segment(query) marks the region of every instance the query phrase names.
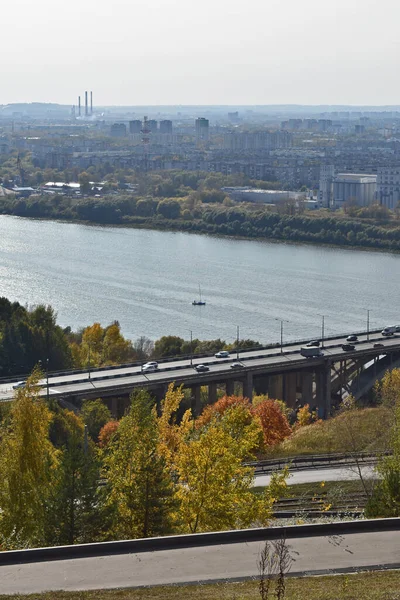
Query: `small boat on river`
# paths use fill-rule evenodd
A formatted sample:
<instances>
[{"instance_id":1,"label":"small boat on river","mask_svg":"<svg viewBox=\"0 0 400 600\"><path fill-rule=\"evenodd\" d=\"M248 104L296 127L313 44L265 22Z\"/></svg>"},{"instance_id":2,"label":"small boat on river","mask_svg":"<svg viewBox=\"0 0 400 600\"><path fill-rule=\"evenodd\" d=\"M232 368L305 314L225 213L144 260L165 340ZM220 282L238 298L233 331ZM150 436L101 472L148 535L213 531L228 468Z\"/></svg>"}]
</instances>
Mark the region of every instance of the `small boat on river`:
<instances>
[{"instance_id":1,"label":"small boat on river","mask_svg":"<svg viewBox=\"0 0 400 600\"><path fill-rule=\"evenodd\" d=\"M201 293L201 289L199 284L199 300L193 300L192 305L197 306L202 306L206 305L206 302L204 301L202 301Z\"/></svg>"}]
</instances>

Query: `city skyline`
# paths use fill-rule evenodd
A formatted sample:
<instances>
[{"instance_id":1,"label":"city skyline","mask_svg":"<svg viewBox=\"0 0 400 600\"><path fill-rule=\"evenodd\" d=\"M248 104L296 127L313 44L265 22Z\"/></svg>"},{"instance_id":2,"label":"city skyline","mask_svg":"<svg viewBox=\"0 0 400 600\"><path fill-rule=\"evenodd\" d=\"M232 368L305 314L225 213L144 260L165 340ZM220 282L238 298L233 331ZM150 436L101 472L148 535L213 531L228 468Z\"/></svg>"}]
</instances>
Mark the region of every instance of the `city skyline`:
<instances>
[{"instance_id":1,"label":"city skyline","mask_svg":"<svg viewBox=\"0 0 400 600\"><path fill-rule=\"evenodd\" d=\"M224 0L204 0L200 10L194 10L181 0L166 5L160 0L153 1L151 14L142 0L131 5L122 0L117 0L111 5L90 0L84 3L72 0L61 15L48 0L39 0L33 6L20 0L4 8L4 21L18 25L18 44L15 44L15 27L4 28L0 47L8 62L3 62L0 72L6 85L0 95L0 103L45 101L71 105L76 103L76 89L94 89L99 105L222 105L317 104L376 105L397 104L400 93L400 84L394 76L398 66L397 18L400 14L400 7L392 0L382 0L378 12L372 0L336 0L335 6L325 6L315 0L304 0L301 4L291 0L287 2L252 0L244 6Z\"/></svg>"}]
</instances>

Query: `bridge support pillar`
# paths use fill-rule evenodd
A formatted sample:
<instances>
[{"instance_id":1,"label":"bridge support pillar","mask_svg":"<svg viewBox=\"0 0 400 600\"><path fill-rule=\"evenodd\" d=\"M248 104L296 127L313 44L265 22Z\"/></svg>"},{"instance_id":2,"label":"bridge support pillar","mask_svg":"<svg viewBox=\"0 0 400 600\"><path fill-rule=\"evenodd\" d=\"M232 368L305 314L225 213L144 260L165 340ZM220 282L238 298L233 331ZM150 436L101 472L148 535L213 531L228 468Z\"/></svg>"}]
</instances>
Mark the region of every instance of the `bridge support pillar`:
<instances>
[{"instance_id":1,"label":"bridge support pillar","mask_svg":"<svg viewBox=\"0 0 400 600\"><path fill-rule=\"evenodd\" d=\"M193 416L196 417L200 415L201 411L201 389L199 385L191 387L191 408Z\"/></svg>"},{"instance_id":2,"label":"bridge support pillar","mask_svg":"<svg viewBox=\"0 0 400 600\"><path fill-rule=\"evenodd\" d=\"M217 384L215 383L209 383L208 388L208 403L210 404L214 404L217 400Z\"/></svg>"},{"instance_id":3,"label":"bridge support pillar","mask_svg":"<svg viewBox=\"0 0 400 600\"><path fill-rule=\"evenodd\" d=\"M309 372L302 373L301 390L301 401L303 405L308 403L311 407L313 404L313 373Z\"/></svg>"},{"instance_id":4,"label":"bridge support pillar","mask_svg":"<svg viewBox=\"0 0 400 600\"><path fill-rule=\"evenodd\" d=\"M112 418L117 420L119 418L118 407L118 400L116 397L112 397L111 400L111 412Z\"/></svg>"},{"instance_id":5,"label":"bridge support pillar","mask_svg":"<svg viewBox=\"0 0 400 600\"><path fill-rule=\"evenodd\" d=\"M331 408L331 371L329 362L326 366L317 370L315 375L316 377L316 404L318 412L318 417L323 419L327 419L329 417Z\"/></svg>"},{"instance_id":6,"label":"bridge support pillar","mask_svg":"<svg viewBox=\"0 0 400 600\"><path fill-rule=\"evenodd\" d=\"M282 400L283 398L283 376L278 374L279 375L273 375L269 377L268 394L271 399L275 399Z\"/></svg>"},{"instance_id":7,"label":"bridge support pillar","mask_svg":"<svg viewBox=\"0 0 400 600\"><path fill-rule=\"evenodd\" d=\"M297 380L297 373L285 373L283 381L283 399L287 406L293 408L296 402Z\"/></svg>"},{"instance_id":8,"label":"bridge support pillar","mask_svg":"<svg viewBox=\"0 0 400 600\"><path fill-rule=\"evenodd\" d=\"M266 376L262 375L264 376L257 376L254 380L253 388L255 393L258 395L263 395L268 393L269 389L270 377Z\"/></svg>"},{"instance_id":9,"label":"bridge support pillar","mask_svg":"<svg viewBox=\"0 0 400 600\"><path fill-rule=\"evenodd\" d=\"M226 395L228 396L232 396L234 393L234 384L235 384L234 380L227 380L226 383Z\"/></svg>"},{"instance_id":10,"label":"bridge support pillar","mask_svg":"<svg viewBox=\"0 0 400 600\"><path fill-rule=\"evenodd\" d=\"M251 403L253 396L253 377L252 373L248 372L243 382L243 396L249 399Z\"/></svg>"}]
</instances>

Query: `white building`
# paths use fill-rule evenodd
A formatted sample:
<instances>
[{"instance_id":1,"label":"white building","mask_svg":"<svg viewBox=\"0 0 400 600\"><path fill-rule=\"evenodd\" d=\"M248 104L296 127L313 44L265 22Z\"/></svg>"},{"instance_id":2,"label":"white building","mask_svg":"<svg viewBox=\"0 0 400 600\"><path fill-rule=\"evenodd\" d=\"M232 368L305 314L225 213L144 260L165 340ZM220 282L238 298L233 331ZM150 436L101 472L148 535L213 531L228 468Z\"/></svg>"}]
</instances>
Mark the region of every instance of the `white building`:
<instances>
[{"instance_id":1,"label":"white building","mask_svg":"<svg viewBox=\"0 0 400 600\"><path fill-rule=\"evenodd\" d=\"M388 167L382 167L378 169L377 184L377 198L379 203L391 210L395 209L398 205L400 201L400 165L396 166Z\"/></svg>"},{"instance_id":2,"label":"white building","mask_svg":"<svg viewBox=\"0 0 400 600\"><path fill-rule=\"evenodd\" d=\"M338 173L333 180L333 208L341 208L345 202L353 202L358 206L367 206L376 202L377 179L377 175L373 174Z\"/></svg>"}]
</instances>

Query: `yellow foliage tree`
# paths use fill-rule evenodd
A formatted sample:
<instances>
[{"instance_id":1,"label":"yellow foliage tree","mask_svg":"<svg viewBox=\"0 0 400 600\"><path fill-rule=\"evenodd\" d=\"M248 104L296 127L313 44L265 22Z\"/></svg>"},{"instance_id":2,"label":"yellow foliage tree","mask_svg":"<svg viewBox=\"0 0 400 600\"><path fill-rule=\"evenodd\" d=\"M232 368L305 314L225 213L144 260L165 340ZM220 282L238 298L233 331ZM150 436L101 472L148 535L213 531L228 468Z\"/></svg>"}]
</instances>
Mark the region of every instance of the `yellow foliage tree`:
<instances>
[{"instance_id":1,"label":"yellow foliage tree","mask_svg":"<svg viewBox=\"0 0 400 600\"><path fill-rule=\"evenodd\" d=\"M173 467L175 456L179 449L180 445L193 427L193 423L190 410L186 411L180 423L176 423L176 415L184 396L182 386L175 388L173 383L171 383L161 404L161 415L158 419L159 445L159 449L167 464L171 468Z\"/></svg>"},{"instance_id":2,"label":"yellow foliage tree","mask_svg":"<svg viewBox=\"0 0 400 600\"><path fill-rule=\"evenodd\" d=\"M28 379L25 387L18 390L11 411L9 425L3 430L0 445L0 535L2 547L8 549L40 545L44 543L46 522L46 507L57 463L57 453L49 439L49 428L51 420L51 414L45 403L41 398L38 383L43 374L36 369Z\"/></svg>"},{"instance_id":3,"label":"yellow foliage tree","mask_svg":"<svg viewBox=\"0 0 400 600\"><path fill-rule=\"evenodd\" d=\"M237 420L242 423L242 407L233 407L222 416L216 416L203 428L193 431L192 436L182 440L175 457L175 466L179 484L177 494L180 504L180 514L183 531L194 533L201 531L213 531L234 528L246 527L256 522L266 524L270 518L273 499L267 494L258 497L251 491L255 470L243 465L243 460L249 457L253 448L256 447L260 432L258 423L254 422L242 430L243 435L237 436L237 428L232 426L236 419L236 412L240 412Z\"/></svg>"}]
</instances>

